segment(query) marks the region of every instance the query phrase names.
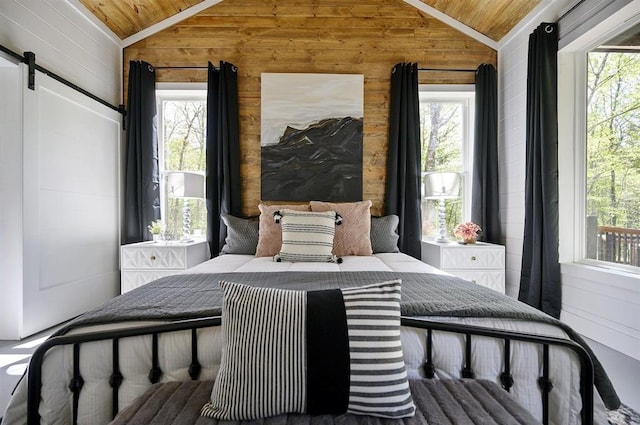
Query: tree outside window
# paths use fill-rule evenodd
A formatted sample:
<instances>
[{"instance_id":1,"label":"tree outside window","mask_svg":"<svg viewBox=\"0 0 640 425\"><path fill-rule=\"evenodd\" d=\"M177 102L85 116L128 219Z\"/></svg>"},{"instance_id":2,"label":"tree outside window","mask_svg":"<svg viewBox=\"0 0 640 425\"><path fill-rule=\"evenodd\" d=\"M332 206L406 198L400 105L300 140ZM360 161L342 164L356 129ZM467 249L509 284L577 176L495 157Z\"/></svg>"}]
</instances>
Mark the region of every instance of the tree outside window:
<instances>
[{"instance_id":1,"label":"tree outside window","mask_svg":"<svg viewBox=\"0 0 640 425\"><path fill-rule=\"evenodd\" d=\"M616 263L640 266L640 72L640 55L636 53L624 53L612 51L595 51L588 54L586 177L586 253L587 258Z\"/></svg>"},{"instance_id":2,"label":"tree outside window","mask_svg":"<svg viewBox=\"0 0 640 425\"><path fill-rule=\"evenodd\" d=\"M174 171L190 171L204 174L206 163L205 139L206 121L206 106L205 93L188 93L169 91L164 91L158 94L159 104L159 116L161 125L160 134L160 152L161 174L165 177L167 172ZM171 197L166 186L164 177L161 189L162 213L162 218L166 225L166 238L171 240L180 239L183 235L183 210L185 202L189 202L190 212L190 226L193 237L206 237L206 205L204 199L192 199L188 200Z\"/></svg>"},{"instance_id":3,"label":"tree outside window","mask_svg":"<svg viewBox=\"0 0 640 425\"><path fill-rule=\"evenodd\" d=\"M473 112L470 106L473 102L473 92L432 92L420 91L420 115L422 167L423 174L429 172L456 172L462 175L462 187L459 199L445 199L445 218L448 237L452 239L453 231L456 225L463 221L465 214L466 181L464 177L467 173L469 138ZM422 199L422 229L423 237L430 239L438 238L439 233L438 200L426 199Z\"/></svg>"}]
</instances>

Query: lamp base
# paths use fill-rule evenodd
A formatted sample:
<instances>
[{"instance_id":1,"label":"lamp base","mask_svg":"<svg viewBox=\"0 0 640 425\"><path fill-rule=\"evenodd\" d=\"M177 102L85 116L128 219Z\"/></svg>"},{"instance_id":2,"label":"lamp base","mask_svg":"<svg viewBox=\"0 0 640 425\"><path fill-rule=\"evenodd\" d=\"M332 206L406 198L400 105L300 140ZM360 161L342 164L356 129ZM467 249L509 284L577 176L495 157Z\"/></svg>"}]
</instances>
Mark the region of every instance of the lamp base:
<instances>
[{"instance_id":1,"label":"lamp base","mask_svg":"<svg viewBox=\"0 0 640 425\"><path fill-rule=\"evenodd\" d=\"M189 199L185 197L183 205L183 235L182 239L189 239L191 236L191 231L190 226L191 222L190 217L190 208Z\"/></svg>"},{"instance_id":2,"label":"lamp base","mask_svg":"<svg viewBox=\"0 0 640 425\"><path fill-rule=\"evenodd\" d=\"M450 242L449 241L446 235L447 231L446 230L445 207L444 198L439 198L439 231L440 237L435 242L442 243Z\"/></svg>"}]
</instances>

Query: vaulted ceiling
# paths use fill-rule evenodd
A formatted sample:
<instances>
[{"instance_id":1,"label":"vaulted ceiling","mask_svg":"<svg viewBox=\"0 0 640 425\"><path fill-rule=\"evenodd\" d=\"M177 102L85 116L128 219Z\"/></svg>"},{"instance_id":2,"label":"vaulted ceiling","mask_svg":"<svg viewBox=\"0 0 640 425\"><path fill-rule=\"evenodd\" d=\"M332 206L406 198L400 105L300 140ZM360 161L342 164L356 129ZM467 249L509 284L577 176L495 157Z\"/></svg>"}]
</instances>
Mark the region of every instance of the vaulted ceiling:
<instances>
[{"instance_id":1,"label":"vaulted ceiling","mask_svg":"<svg viewBox=\"0 0 640 425\"><path fill-rule=\"evenodd\" d=\"M420 1L469 27L495 41L499 41L536 6L540 3L540 0L420 0Z\"/></svg>"},{"instance_id":2,"label":"vaulted ceiling","mask_svg":"<svg viewBox=\"0 0 640 425\"><path fill-rule=\"evenodd\" d=\"M79 0L84 6L122 40L133 37L154 26L181 16L188 17L189 11L200 11L203 4L215 4L217 1L205 0ZM495 42L499 42L520 21L542 1L540 0L404 0L417 7L423 6L437 14L454 20ZM316 17L329 2L330 7L340 8L342 13L348 13L349 1L338 1L326 2L319 0L300 0L301 12ZM277 7L275 0L271 1L272 6Z\"/></svg>"},{"instance_id":3,"label":"vaulted ceiling","mask_svg":"<svg viewBox=\"0 0 640 425\"><path fill-rule=\"evenodd\" d=\"M120 38L125 39L160 22L188 9L202 2L201 0L88 0L80 0L81 3Z\"/></svg>"}]
</instances>

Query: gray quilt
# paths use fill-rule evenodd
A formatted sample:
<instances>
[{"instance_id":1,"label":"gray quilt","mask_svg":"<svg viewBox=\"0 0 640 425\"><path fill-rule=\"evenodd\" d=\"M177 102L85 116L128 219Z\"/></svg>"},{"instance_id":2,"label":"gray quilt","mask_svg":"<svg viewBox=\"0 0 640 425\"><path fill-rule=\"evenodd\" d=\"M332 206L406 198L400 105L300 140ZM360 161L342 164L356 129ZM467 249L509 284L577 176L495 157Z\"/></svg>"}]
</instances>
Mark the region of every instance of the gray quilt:
<instances>
[{"instance_id":1,"label":"gray quilt","mask_svg":"<svg viewBox=\"0 0 640 425\"><path fill-rule=\"evenodd\" d=\"M222 295L218 282L224 280L256 286L263 286L299 290L318 290L365 285L399 278L402 282L401 315L406 316L435 316L521 319L554 324L563 328L571 338L585 346L594 360L596 386L608 409L616 409L620 402L612 385L599 362L579 335L561 322L523 303L492 290L455 277L433 274L364 271L358 272L286 272L195 274L174 275L162 278L117 297L71 321L60 333L79 326L127 321L154 320L176 320L221 315Z\"/></svg>"}]
</instances>

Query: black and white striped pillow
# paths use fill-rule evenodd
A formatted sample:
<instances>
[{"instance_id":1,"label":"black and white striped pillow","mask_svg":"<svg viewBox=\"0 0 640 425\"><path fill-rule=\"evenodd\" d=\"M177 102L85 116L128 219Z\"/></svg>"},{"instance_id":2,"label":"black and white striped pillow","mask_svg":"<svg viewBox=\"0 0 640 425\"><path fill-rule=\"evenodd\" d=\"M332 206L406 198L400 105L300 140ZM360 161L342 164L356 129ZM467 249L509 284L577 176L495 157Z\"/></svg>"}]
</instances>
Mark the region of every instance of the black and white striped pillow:
<instances>
[{"instance_id":1,"label":"black and white striped pillow","mask_svg":"<svg viewBox=\"0 0 640 425\"><path fill-rule=\"evenodd\" d=\"M297 262L326 262L335 261L336 257L332 253L335 233L336 215L335 211L317 212L310 212L285 209L276 213L282 228L282 243L279 253L275 256L276 261Z\"/></svg>"},{"instance_id":2,"label":"black and white striped pillow","mask_svg":"<svg viewBox=\"0 0 640 425\"><path fill-rule=\"evenodd\" d=\"M409 390L400 336L400 279L383 283L355 288L341 289L345 306L349 343L350 365L350 388L348 412L393 418L413 415L414 407Z\"/></svg>"},{"instance_id":3,"label":"black and white striped pillow","mask_svg":"<svg viewBox=\"0 0 640 425\"><path fill-rule=\"evenodd\" d=\"M409 417L414 415L415 409L409 388L400 339L400 280L396 280L357 288L303 292L269 288L256 288L229 282L220 282L225 296L223 307L223 331L224 345L221 366L212 391L211 401L203 407L201 415L226 420L250 420L286 413L331 414L351 413L389 418Z\"/></svg>"}]
</instances>

